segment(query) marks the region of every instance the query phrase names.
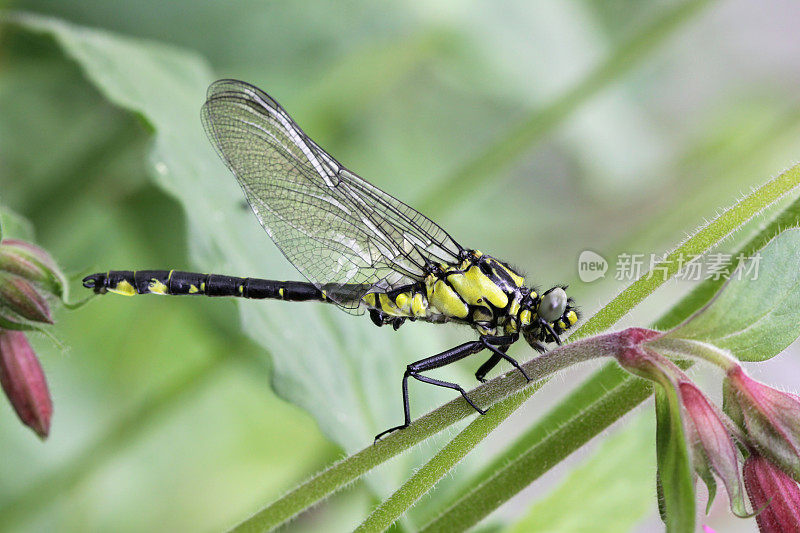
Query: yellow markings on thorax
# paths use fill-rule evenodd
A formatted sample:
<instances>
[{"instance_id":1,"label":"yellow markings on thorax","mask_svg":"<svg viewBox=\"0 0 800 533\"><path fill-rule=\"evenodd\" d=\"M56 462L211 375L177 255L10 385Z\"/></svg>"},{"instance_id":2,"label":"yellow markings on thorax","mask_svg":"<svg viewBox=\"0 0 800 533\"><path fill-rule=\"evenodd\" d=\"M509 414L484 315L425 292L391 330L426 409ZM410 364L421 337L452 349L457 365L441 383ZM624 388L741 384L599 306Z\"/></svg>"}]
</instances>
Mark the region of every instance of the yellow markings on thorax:
<instances>
[{"instance_id":1,"label":"yellow markings on thorax","mask_svg":"<svg viewBox=\"0 0 800 533\"><path fill-rule=\"evenodd\" d=\"M482 273L477 265L473 265L463 273L450 274L446 277L455 290L469 305L482 305L486 300L494 306L498 308L505 308L508 303L508 296L498 285L493 282L486 275Z\"/></svg>"},{"instance_id":2,"label":"yellow markings on thorax","mask_svg":"<svg viewBox=\"0 0 800 533\"><path fill-rule=\"evenodd\" d=\"M411 300L409 293L400 293L393 302L390 296L382 292L379 296L380 307L384 313L394 316L399 316L404 317L411 316L410 302Z\"/></svg>"},{"instance_id":3,"label":"yellow markings on thorax","mask_svg":"<svg viewBox=\"0 0 800 533\"><path fill-rule=\"evenodd\" d=\"M532 314L531 316L531 311L527 309L525 309L521 311L519 315L520 321L523 327L525 327L531 324Z\"/></svg>"},{"instance_id":4,"label":"yellow markings on thorax","mask_svg":"<svg viewBox=\"0 0 800 533\"><path fill-rule=\"evenodd\" d=\"M415 293L412 299L411 308L412 314L417 317L422 317L426 316L427 312L428 302L424 297L422 293Z\"/></svg>"},{"instance_id":5,"label":"yellow markings on thorax","mask_svg":"<svg viewBox=\"0 0 800 533\"><path fill-rule=\"evenodd\" d=\"M428 300L430 304L447 316L458 318L466 318L468 311L468 306L450 286L442 280L437 279L432 275L426 278L426 285Z\"/></svg>"},{"instance_id":6,"label":"yellow markings on thorax","mask_svg":"<svg viewBox=\"0 0 800 533\"><path fill-rule=\"evenodd\" d=\"M133 296L137 293L134 287L126 280L122 280L113 287L107 287L110 292L127 296Z\"/></svg>"},{"instance_id":7,"label":"yellow markings on thorax","mask_svg":"<svg viewBox=\"0 0 800 533\"><path fill-rule=\"evenodd\" d=\"M405 311L410 311L410 293L400 293L395 299L395 303L398 308Z\"/></svg>"},{"instance_id":8,"label":"yellow markings on thorax","mask_svg":"<svg viewBox=\"0 0 800 533\"><path fill-rule=\"evenodd\" d=\"M398 311L397 307L395 304L386 293L379 293L378 296L380 306L383 311L390 314L395 314L396 311Z\"/></svg>"},{"instance_id":9,"label":"yellow markings on thorax","mask_svg":"<svg viewBox=\"0 0 800 533\"><path fill-rule=\"evenodd\" d=\"M478 307L473 311L472 318L474 322L488 322L492 320L493 316L491 312L487 308L483 307Z\"/></svg>"},{"instance_id":10,"label":"yellow markings on thorax","mask_svg":"<svg viewBox=\"0 0 800 533\"><path fill-rule=\"evenodd\" d=\"M376 297L375 293L370 293L363 296L362 299L368 306L373 307L377 307L376 304Z\"/></svg>"},{"instance_id":11,"label":"yellow markings on thorax","mask_svg":"<svg viewBox=\"0 0 800 533\"><path fill-rule=\"evenodd\" d=\"M516 333L518 330L518 319L514 316L510 316L507 321L503 326L505 334Z\"/></svg>"},{"instance_id":12,"label":"yellow markings on thorax","mask_svg":"<svg viewBox=\"0 0 800 533\"><path fill-rule=\"evenodd\" d=\"M496 268L502 268L511 278L517 287L523 287L525 282L524 277L521 276L512 271L508 266L497 260L492 258L487 258L486 261Z\"/></svg>"}]
</instances>

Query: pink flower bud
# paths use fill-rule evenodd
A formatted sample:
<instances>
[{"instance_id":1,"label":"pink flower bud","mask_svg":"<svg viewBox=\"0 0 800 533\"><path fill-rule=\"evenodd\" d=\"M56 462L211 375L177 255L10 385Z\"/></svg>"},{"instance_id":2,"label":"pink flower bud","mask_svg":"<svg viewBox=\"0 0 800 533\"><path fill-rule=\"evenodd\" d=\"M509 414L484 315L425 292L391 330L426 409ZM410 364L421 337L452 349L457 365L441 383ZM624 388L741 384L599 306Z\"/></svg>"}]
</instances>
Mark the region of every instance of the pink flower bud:
<instances>
[{"instance_id":1,"label":"pink flower bud","mask_svg":"<svg viewBox=\"0 0 800 533\"><path fill-rule=\"evenodd\" d=\"M66 279L52 258L44 249L24 241L10 239L0 240L0 270L18 275L30 281L38 283L49 292L63 297L63 292L66 287Z\"/></svg>"},{"instance_id":2,"label":"pink flower bud","mask_svg":"<svg viewBox=\"0 0 800 533\"><path fill-rule=\"evenodd\" d=\"M732 511L739 516L747 516L744 490L739 472L739 455L730 431L736 428L727 418L700 390L678 366L666 357L643 345L659 336L649 330L627 330L634 332L627 337L631 344L627 349L621 350L615 355L620 365L628 371L657 383L664 389L668 396L677 398L677 402L668 402L664 405L678 407L687 445L694 470L710 488L709 506L713 499L715 484L714 475L722 481L728 494Z\"/></svg>"},{"instance_id":3,"label":"pink flower bud","mask_svg":"<svg viewBox=\"0 0 800 533\"><path fill-rule=\"evenodd\" d=\"M744 490L739 473L739 465L738 452L728 429L723 419L724 416L693 383L687 380L680 380L678 384L679 398L686 414L684 418L687 436L691 448L696 470L703 476L709 469L723 482L729 497L732 511L739 516L747 515L744 499Z\"/></svg>"},{"instance_id":4,"label":"pink flower bud","mask_svg":"<svg viewBox=\"0 0 800 533\"><path fill-rule=\"evenodd\" d=\"M20 331L0 330L0 384L21 421L32 429L43 439L47 437L53 408L46 381L43 371L37 358L24 333Z\"/></svg>"},{"instance_id":5,"label":"pink flower bud","mask_svg":"<svg viewBox=\"0 0 800 533\"><path fill-rule=\"evenodd\" d=\"M744 477L746 489L753 507L758 512L756 519L761 533L778 533L792 531L800 531L800 489L795 481L787 474L767 459L757 454L753 454L745 461L744 470Z\"/></svg>"},{"instance_id":6,"label":"pink flower bud","mask_svg":"<svg viewBox=\"0 0 800 533\"><path fill-rule=\"evenodd\" d=\"M0 303L11 311L26 319L36 322L53 323L49 307L46 300L36 289L31 282L17 275L4 272L0 272Z\"/></svg>"},{"instance_id":7,"label":"pink flower bud","mask_svg":"<svg viewBox=\"0 0 800 533\"><path fill-rule=\"evenodd\" d=\"M800 398L795 395L783 392L763 384L747 376L741 367L735 367L729 371L726 378L725 397L725 409L737 423L747 434L748 439L761 455L769 459L797 480L800 480Z\"/></svg>"}]
</instances>

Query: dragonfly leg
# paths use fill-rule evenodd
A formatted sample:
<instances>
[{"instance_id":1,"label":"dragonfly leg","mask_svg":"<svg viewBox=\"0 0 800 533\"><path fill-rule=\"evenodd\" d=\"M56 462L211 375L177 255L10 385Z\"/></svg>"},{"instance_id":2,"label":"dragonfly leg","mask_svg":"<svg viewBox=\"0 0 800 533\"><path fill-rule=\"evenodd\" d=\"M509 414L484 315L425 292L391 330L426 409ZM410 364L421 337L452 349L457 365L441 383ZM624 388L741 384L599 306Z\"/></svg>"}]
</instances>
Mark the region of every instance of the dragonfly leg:
<instances>
[{"instance_id":1,"label":"dragonfly leg","mask_svg":"<svg viewBox=\"0 0 800 533\"><path fill-rule=\"evenodd\" d=\"M493 353L488 360L479 367L475 374L476 379L481 382L486 382L485 376L502 360L502 357L498 355ZM508 348L508 346L504 346L499 348L501 351L505 352Z\"/></svg>"},{"instance_id":2,"label":"dragonfly leg","mask_svg":"<svg viewBox=\"0 0 800 533\"><path fill-rule=\"evenodd\" d=\"M512 342L517 341L518 335L509 335L505 336L487 336L480 338L486 348L493 352L493 356L479 369L479 372L488 366L486 372L499 361L499 358L504 359L521 372L528 382L532 381L525 371L515 359L507 355L506 351ZM488 365L493 362L494 358L498 358L496 362L490 366ZM481 377L486 377L484 373ZM478 377L478 372L475 376Z\"/></svg>"},{"instance_id":3,"label":"dragonfly leg","mask_svg":"<svg viewBox=\"0 0 800 533\"><path fill-rule=\"evenodd\" d=\"M487 347L482 340L468 342L435 355L418 361L408 365L403 377L402 386L404 414L404 424L384 431L376 436L375 441L379 440L382 436L409 426L411 422L409 397L407 381L409 377L434 385L453 389L459 391L469 404L482 415L486 413L471 401L462 387L457 384L436 379L421 375L420 373L442 367L479 352Z\"/></svg>"},{"instance_id":4,"label":"dragonfly leg","mask_svg":"<svg viewBox=\"0 0 800 533\"><path fill-rule=\"evenodd\" d=\"M552 326L547 322L540 318L540 323L541 327L547 331L554 339L557 345L562 345L562 342L558 334L554 330Z\"/></svg>"}]
</instances>

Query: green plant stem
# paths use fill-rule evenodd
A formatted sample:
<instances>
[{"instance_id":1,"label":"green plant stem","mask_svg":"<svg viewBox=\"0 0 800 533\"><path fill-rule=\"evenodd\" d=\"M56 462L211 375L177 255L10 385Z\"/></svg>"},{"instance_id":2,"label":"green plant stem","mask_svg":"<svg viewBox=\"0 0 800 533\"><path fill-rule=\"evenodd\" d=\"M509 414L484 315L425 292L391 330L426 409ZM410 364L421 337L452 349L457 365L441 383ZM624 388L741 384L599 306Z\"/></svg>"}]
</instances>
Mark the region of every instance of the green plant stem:
<instances>
[{"instance_id":1,"label":"green plant stem","mask_svg":"<svg viewBox=\"0 0 800 533\"><path fill-rule=\"evenodd\" d=\"M725 372L741 366L736 359L727 352L710 344L694 340L678 338L673 338L666 336L645 344L648 346L660 352L675 358L685 359L689 357L696 359L701 359L719 367Z\"/></svg>"},{"instance_id":2,"label":"green plant stem","mask_svg":"<svg viewBox=\"0 0 800 533\"><path fill-rule=\"evenodd\" d=\"M361 532L384 531L439 482L441 478L445 475L504 420L538 390L547 380L541 380L533 386L528 387L493 405L486 415L478 417L472 422L457 436L448 443L428 462L424 465L394 493L374 510L355 531Z\"/></svg>"},{"instance_id":3,"label":"green plant stem","mask_svg":"<svg viewBox=\"0 0 800 533\"><path fill-rule=\"evenodd\" d=\"M459 397L419 418L407 428L390 434L374 444L334 464L237 526L234 531L247 532L268 530L278 526L305 509L361 476L373 468L423 440L439 432L476 411L463 399ZM528 390L545 378L571 365L608 354L609 350L603 335L558 347L521 365L533 383L527 382L519 371L514 370L493 379L469 392L469 396L477 405L499 411L490 420L496 418L505 419L505 407L495 408L499 402L528 386ZM461 444L462 448L458 453L465 454L471 449L466 435ZM506 406L511 406L515 402L511 401Z\"/></svg>"},{"instance_id":4,"label":"green plant stem","mask_svg":"<svg viewBox=\"0 0 800 533\"><path fill-rule=\"evenodd\" d=\"M466 528L476 523L548 470L650 396L653 387L646 381L626 373L615 363L609 363L584 382L556 407L463 486L474 487L468 492L458 494L443 513L429 522L424 531L432 531ZM700 284L653 324L653 328L662 330L674 327L705 304L721 286L724 281L709 279ZM800 199L796 199L762 230L739 249L737 254L752 255L783 230L792 227L800 227ZM796 166L785 173L797 180L800 167ZM754 209L759 204L748 202ZM719 222L723 214L710 224ZM688 368L693 363L687 362L683 367Z\"/></svg>"},{"instance_id":5,"label":"green plant stem","mask_svg":"<svg viewBox=\"0 0 800 533\"><path fill-rule=\"evenodd\" d=\"M432 191L427 188L425 197L418 203L423 213L435 213L447 208L454 208L463 197L490 176L496 176L520 157L536 142L551 132L585 102L638 65L686 23L692 20L705 7L710 4L711 0L688 0L671 7L616 48L606 59L587 74L581 81L544 108L535 111L476 156L469 160L450 175L437 182ZM449 198L447 202L440 202L443 197Z\"/></svg>"},{"instance_id":6,"label":"green plant stem","mask_svg":"<svg viewBox=\"0 0 800 533\"><path fill-rule=\"evenodd\" d=\"M708 302L726 282L723 278L717 279L709 278L695 288L654 323L654 328L662 331L674 328ZM772 220L770 224L738 249L734 256L741 254L748 258L757 252L782 231L789 228L800 227L800 199L796 199L785 208ZM733 257L729 262L722 267L733 267Z\"/></svg>"},{"instance_id":7,"label":"green plant stem","mask_svg":"<svg viewBox=\"0 0 800 533\"><path fill-rule=\"evenodd\" d=\"M609 328L678 271L682 258L687 259L703 254L741 227L753 217L788 194L800 184L800 165L795 165L755 190L721 213L689 237L671 252L651 271L654 275L645 275L627 287L575 331L573 339L595 334Z\"/></svg>"},{"instance_id":8,"label":"green plant stem","mask_svg":"<svg viewBox=\"0 0 800 533\"><path fill-rule=\"evenodd\" d=\"M527 486L536 479L610 425L615 420L649 397L652 391L651 385L640 378L623 379L620 384L598 400L579 412L565 424L560 426L514 460L493 472L490 477L464 495L442 514L423 528L423 532L442 531L462 531L469 528ZM609 421L603 425L597 421Z\"/></svg>"}]
</instances>

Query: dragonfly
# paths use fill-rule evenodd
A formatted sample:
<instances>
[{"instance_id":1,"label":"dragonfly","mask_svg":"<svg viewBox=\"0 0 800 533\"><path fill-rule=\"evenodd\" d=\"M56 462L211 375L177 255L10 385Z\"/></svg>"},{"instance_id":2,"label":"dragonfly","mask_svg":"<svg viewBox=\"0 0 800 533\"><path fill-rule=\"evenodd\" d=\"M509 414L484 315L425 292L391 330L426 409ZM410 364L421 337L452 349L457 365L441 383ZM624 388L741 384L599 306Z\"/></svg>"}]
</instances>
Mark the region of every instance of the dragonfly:
<instances>
[{"instance_id":1,"label":"dragonfly","mask_svg":"<svg viewBox=\"0 0 800 533\"><path fill-rule=\"evenodd\" d=\"M262 227L289 262L302 274L306 281L284 281L170 270L112 270L87 276L82 284L96 293L186 295L325 302L353 315L368 314L373 324L397 329L407 322L452 323L472 326L478 338L407 365L402 379L403 423L379 433L374 440L411 425L408 378L457 391L478 413L485 414L460 385L424 374L487 350L490 356L474 374L483 383L488 373L504 359L531 381L520 364L506 352L521 336L537 352L544 353L549 343L561 344L561 336L579 321L579 312L563 286L555 286L543 292L528 283L519 271L496 257L463 246L432 220L352 172L310 139L278 102L252 84L226 78L210 85L201 113L204 129L218 154L236 178L247 201Z\"/></svg>"}]
</instances>

